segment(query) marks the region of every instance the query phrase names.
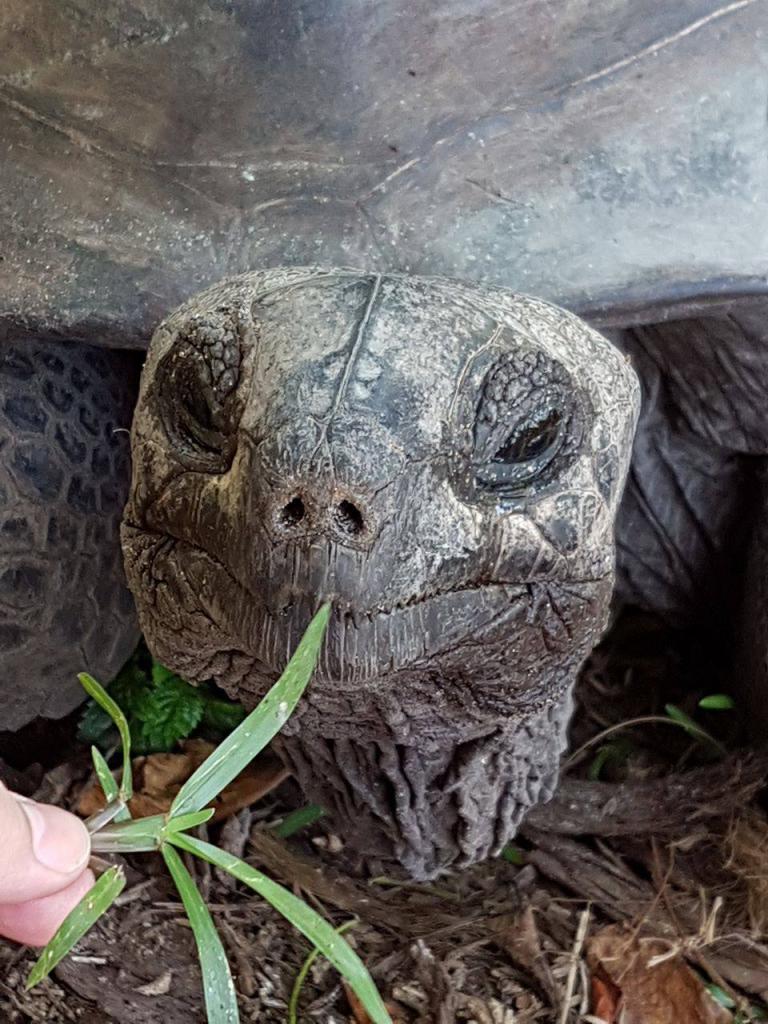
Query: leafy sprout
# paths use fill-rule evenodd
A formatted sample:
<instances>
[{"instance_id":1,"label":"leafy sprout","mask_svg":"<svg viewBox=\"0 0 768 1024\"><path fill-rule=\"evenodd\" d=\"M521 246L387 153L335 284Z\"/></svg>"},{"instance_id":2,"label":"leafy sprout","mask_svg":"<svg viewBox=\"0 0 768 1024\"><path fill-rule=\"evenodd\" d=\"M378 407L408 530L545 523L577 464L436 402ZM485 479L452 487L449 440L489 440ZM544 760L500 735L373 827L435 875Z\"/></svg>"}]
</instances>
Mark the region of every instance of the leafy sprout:
<instances>
[{"instance_id":1,"label":"leafy sprout","mask_svg":"<svg viewBox=\"0 0 768 1024\"><path fill-rule=\"evenodd\" d=\"M604 741L616 733L640 725L665 725L683 729L695 742L703 745L719 757L726 753L724 745L685 712L675 704L669 703L665 705L665 715L653 714L640 716L615 723L589 739L569 755L564 765L565 770L575 764L585 752L598 744L602 744L590 767L589 777L594 781L598 779L607 760L622 760L626 758L627 750L621 747L608 749ZM699 700L699 707L711 710L731 710L735 705L731 697L723 694L714 694Z\"/></svg>"},{"instance_id":2,"label":"leafy sprout","mask_svg":"<svg viewBox=\"0 0 768 1024\"><path fill-rule=\"evenodd\" d=\"M123 776L119 787L102 755L94 748L94 767L107 799L107 808L89 820L93 852L125 853L159 851L166 862L188 916L198 950L209 1024L236 1024L239 1020L235 992L224 950L209 911L178 851L182 850L224 870L263 897L298 930L341 972L374 1024L391 1024L391 1019L367 969L346 940L312 908L294 894L242 860L189 834L189 830L207 821L214 812L207 806L280 730L296 706L314 671L330 613L328 604L315 615L281 677L257 707L233 731L183 785L167 814L132 820L126 807L131 795L130 731L126 717L115 700L91 677L82 673L80 681L98 707L104 710L117 727L123 746ZM116 900L126 882L120 867L110 867L66 919L31 970L26 987L38 985ZM317 819L321 811L305 809L302 818L291 823L294 829ZM169 676L156 680L159 691L177 677Z\"/></svg>"},{"instance_id":3,"label":"leafy sprout","mask_svg":"<svg viewBox=\"0 0 768 1024\"><path fill-rule=\"evenodd\" d=\"M313 824L321 818L325 813L324 809L318 805L308 804L286 815L272 830L277 837L283 839L289 838L299 831Z\"/></svg>"},{"instance_id":4,"label":"leafy sprout","mask_svg":"<svg viewBox=\"0 0 768 1024\"><path fill-rule=\"evenodd\" d=\"M142 644L110 685L109 695L121 709L128 724L133 750L137 753L170 751L181 741L193 735L199 735L214 742L221 740L244 719L245 713L240 705L225 698L213 684L194 686L155 660ZM112 718L100 703L92 697L81 716L78 732L81 739L105 751L118 741Z\"/></svg>"}]
</instances>

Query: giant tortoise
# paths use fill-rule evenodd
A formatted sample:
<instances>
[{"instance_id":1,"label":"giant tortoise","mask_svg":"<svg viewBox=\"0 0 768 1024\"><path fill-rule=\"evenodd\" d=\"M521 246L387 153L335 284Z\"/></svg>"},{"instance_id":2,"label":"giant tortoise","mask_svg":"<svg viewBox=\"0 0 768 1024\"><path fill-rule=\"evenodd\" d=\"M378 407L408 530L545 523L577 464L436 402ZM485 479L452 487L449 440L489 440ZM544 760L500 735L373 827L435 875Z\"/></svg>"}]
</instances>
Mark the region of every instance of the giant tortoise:
<instances>
[{"instance_id":1,"label":"giant tortoise","mask_svg":"<svg viewBox=\"0 0 768 1024\"><path fill-rule=\"evenodd\" d=\"M0 18L1 213L0 314L0 719L5 730L71 711L79 699L76 670L108 678L133 649L140 623L157 656L193 680L212 679L252 705L276 677L319 601L332 601L332 618L315 680L279 746L306 791L334 812L365 856L398 859L417 878L498 851L531 805L553 792L577 671L604 628L612 595L703 631L760 710L768 676L768 416L768 204L765 119L768 18L761 0L636 1L331 0L5 0ZM155 330L140 389L137 371ZM130 495L129 428L135 407Z\"/></svg>"}]
</instances>

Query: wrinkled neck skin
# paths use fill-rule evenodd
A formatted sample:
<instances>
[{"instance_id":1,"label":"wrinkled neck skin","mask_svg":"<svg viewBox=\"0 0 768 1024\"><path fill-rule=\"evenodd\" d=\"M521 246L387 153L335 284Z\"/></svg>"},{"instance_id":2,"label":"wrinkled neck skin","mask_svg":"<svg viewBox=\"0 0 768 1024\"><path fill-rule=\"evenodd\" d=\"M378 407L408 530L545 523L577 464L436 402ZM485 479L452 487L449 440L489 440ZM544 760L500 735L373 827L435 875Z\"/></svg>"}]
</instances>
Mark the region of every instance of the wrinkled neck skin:
<instances>
[{"instance_id":1,"label":"wrinkled neck skin","mask_svg":"<svg viewBox=\"0 0 768 1024\"><path fill-rule=\"evenodd\" d=\"M155 332L133 431L134 483L122 530L127 572L147 640L158 658L193 681L213 680L252 707L277 678L319 603L333 604L328 632L313 680L277 746L309 797L328 809L364 857L373 862L399 861L414 878L426 878L495 853L513 836L527 808L551 796L565 743L575 675L605 626L614 573L613 523L628 461L637 410L637 385L626 362L607 341L561 309L498 290L443 281L302 268L245 275L208 291L175 313Z\"/></svg>"}]
</instances>

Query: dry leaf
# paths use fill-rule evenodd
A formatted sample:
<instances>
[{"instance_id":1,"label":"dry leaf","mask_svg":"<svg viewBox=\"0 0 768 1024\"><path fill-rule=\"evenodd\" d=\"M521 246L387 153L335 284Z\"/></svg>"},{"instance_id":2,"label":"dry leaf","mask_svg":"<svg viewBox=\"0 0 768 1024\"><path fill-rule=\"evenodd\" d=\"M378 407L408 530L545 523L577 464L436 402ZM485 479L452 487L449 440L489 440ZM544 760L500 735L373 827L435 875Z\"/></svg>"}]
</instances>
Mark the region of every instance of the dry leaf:
<instances>
[{"instance_id":1,"label":"dry leaf","mask_svg":"<svg viewBox=\"0 0 768 1024\"><path fill-rule=\"evenodd\" d=\"M179 753L158 753L134 759L134 795L129 805L132 815L136 818L167 813L175 796L185 782L214 749L214 745L198 738L183 742ZM279 785L290 773L271 751L267 750L258 756L211 804L215 811L213 822L223 820L256 802ZM77 811L86 818L104 807L105 799L100 785L96 783L81 795Z\"/></svg>"},{"instance_id":2,"label":"dry leaf","mask_svg":"<svg viewBox=\"0 0 768 1024\"><path fill-rule=\"evenodd\" d=\"M346 997L353 1014L352 1020L353 1024L372 1024L371 1019L358 997L344 980L343 985ZM393 1024L404 1024L404 1020L399 1007L390 1002L386 1002L385 1006L392 1020Z\"/></svg>"},{"instance_id":3,"label":"dry leaf","mask_svg":"<svg viewBox=\"0 0 768 1024\"><path fill-rule=\"evenodd\" d=\"M619 1010L621 995L621 991L604 973L599 966L593 972L591 979L591 1004L592 1014L606 1024L617 1024L617 1015Z\"/></svg>"},{"instance_id":4,"label":"dry leaf","mask_svg":"<svg viewBox=\"0 0 768 1024\"><path fill-rule=\"evenodd\" d=\"M604 1018L593 1001L592 1014L617 1024L729 1024L733 1016L710 997L700 979L688 966L682 957L674 955L650 967L649 961L670 951L667 944L657 940L639 940L626 928L611 926L601 930L588 943L587 959L593 976L592 996L602 998L608 990L606 983L610 982L619 994L612 1017ZM602 979L602 985L595 986L595 979Z\"/></svg>"},{"instance_id":5,"label":"dry leaf","mask_svg":"<svg viewBox=\"0 0 768 1024\"><path fill-rule=\"evenodd\" d=\"M529 904L520 914L502 919L499 928L494 931L494 942L507 953L512 963L533 975L543 990L553 1003L557 1005L559 991L542 948L540 936L533 909Z\"/></svg>"}]
</instances>

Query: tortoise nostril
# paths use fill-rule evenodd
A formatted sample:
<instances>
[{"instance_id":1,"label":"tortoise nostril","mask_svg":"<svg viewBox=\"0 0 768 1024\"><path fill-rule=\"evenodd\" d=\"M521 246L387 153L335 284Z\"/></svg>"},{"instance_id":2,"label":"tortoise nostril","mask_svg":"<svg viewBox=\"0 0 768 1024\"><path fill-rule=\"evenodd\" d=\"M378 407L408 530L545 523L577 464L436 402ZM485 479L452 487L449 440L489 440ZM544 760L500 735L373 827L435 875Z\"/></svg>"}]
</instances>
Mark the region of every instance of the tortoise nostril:
<instances>
[{"instance_id":1,"label":"tortoise nostril","mask_svg":"<svg viewBox=\"0 0 768 1024\"><path fill-rule=\"evenodd\" d=\"M279 515L279 521L282 526L287 527L292 527L298 525L303 519L305 515L305 507L301 497L297 495L288 502L281 511Z\"/></svg>"},{"instance_id":2,"label":"tortoise nostril","mask_svg":"<svg viewBox=\"0 0 768 1024\"><path fill-rule=\"evenodd\" d=\"M363 516L359 509L351 502L347 500L342 500L338 505L335 511L335 520L338 527L344 532L349 535L358 535L363 532L365 526Z\"/></svg>"}]
</instances>

